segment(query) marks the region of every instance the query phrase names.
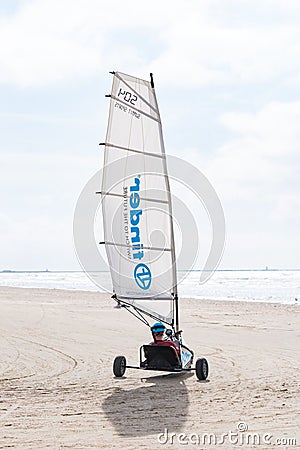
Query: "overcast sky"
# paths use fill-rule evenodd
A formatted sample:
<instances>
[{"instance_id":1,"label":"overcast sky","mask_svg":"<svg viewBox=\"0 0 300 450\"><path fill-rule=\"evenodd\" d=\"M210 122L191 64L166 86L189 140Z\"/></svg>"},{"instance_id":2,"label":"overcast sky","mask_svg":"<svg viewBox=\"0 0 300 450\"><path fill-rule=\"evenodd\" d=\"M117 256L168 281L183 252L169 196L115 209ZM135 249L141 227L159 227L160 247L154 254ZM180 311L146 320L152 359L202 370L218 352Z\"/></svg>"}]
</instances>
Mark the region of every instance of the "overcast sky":
<instances>
[{"instance_id":1,"label":"overcast sky","mask_svg":"<svg viewBox=\"0 0 300 450\"><path fill-rule=\"evenodd\" d=\"M221 199L226 219L226 247L220 268L300 268L300 163L300 2L296 0L203 0L169 1L33 0L1 0L0 5L0 106L1 154L0 269L59 270L80 268L73 249L72 224L74 208L81 189L102 164L101 149L98 145L105 137L108 102L103 96L110 91L111 81L110 70L117 70L144 78L154 72L167 152L188 160L207 176Z\"/></svg>"}]
</instances>

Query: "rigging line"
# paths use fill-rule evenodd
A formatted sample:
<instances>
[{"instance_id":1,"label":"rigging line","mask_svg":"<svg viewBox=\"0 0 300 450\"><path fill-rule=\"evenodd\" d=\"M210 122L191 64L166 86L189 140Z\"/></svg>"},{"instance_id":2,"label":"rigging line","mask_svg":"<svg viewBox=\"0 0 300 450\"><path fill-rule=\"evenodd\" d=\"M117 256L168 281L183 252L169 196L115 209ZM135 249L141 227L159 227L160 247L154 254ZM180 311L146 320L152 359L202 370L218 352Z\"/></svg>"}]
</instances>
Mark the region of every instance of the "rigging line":
<instances>
[{"instance_id":1,"label":"rigging line","mask_svg":"<svg viewBox=\"0 0 300 450\"><path fill-rule=\"evenodd\" d=\"M120 194L107 192L99 191L101 192L96 192L97 194L101 194L104 196L109 195L107 196L112 196L124 198L130 199L131 196ZM167 200L163 200L151 198L147 198L140 196L140 200L148 201L157 203L168 204L168 202Z\"/></svg>"},{"instance_id":2,"label":"rigging line","mask_svg":"<svg viewBox=\"0 0 300 450\"><path fill-rule=\"evenodd\" d=\"M134 107L134 106L130 104L130 105L122 100L121 100L113 95L110 95L111 99L112 99L136 111L159 123L160 123L160 120L145 112L139 109Z\"/></svg>"},{"instance_id":3,"label":"rigging line","mask_svg":"<svg viewBox=\"0 0 300 450\"><path fill-rule=\"evenodd\" d=\"M128 309L132 314L148 326L150 327L150 325L148 321L142 314L139 310L134 308L134 309L137 314L134 314L133 311L132 311Z\"/></svg>"},{"instance_id":4,"label":"rigging line","mask_svg":"<svg viewBox=\"0 0 300 450\"><path fill-rule=\"evenodd\" d=\"M133 305L129 303L127 303L121 300L122 303L131 307L135 310L150 317L155 320L160 320L160 321L165 323L173 328L173 326L172 322L168 321L167 321L165 317L158 314L156 315L153 314L155 313L152 313L142 310L135 305ZM133 314L134 314L133 312L128 309L130 308L125 308L129 311Z\"/></svg>"},{"instance_id":5,"label":"rigging line","mask_svg":"<svg viewBox=\"0 0 300 450\"><path fill-rule=\"evenodd\" d=\"M125 302L123 306L127 309L126 310L129 312L135 317L139 319L138 320L142 321L145 324L150 327L150 324L148 322L142 315L139 311L135 309L136 312L140 314L138 315L136 314L132 311L130 307L132 305L125 304Z\"/></svg>"},{"instance_id":6,"label":"rigging line","mask_svg":"<svg viewBox=\"0 0 300 450\"><path fill-rule=\"evenodd\" d=\"M143 155L156 157L165 159L166 157L165 155L153 153L151 152L147 152L140 150L128 148L121 146L104 142L106 143L101 143L98 145L104 145L107 147L115 148L118 149L132 152L141 154Z\"/></svg>"},{"instance_id":7,"label":"rigging line","mask_svg":"<svg viewBox=\"0 0 300 450\"><path fill-rule=\"evenodd\" d=\"M110 245L118 247L132 248L135 250L141 249L157 251L171 251L171 248L153 247L149 247L138 244L137 245L138 248L134 249L135 245L133 244L124 244L106 241L102 241L98 243L101 244Z\"/></svg>"},{"instance_id":8,"label":"rigging line","mask_svg":"<svg viewBox=\"0 0 300 450\"><path fill-rule=\"evenodd\" d=\"M157 112L156 108L143 97L137 90L133 89L133 87L124 80L118 73L113 74L121 81L131 90L142 100L154 111L157 113ZM145 79L144 81L146 81Z\"/></svg>"},{"instance_id":9,"label":"rigging line","mask_svg":"<svg viewBox=\"0 0 300 450\"><path fill-rule=\"evenodd\" d=\"M150 328L150 325L148 321L144 318L141 312L137 309L136 310L136 311L139 315L145 322Z\"/></svg>"}]
</instances>

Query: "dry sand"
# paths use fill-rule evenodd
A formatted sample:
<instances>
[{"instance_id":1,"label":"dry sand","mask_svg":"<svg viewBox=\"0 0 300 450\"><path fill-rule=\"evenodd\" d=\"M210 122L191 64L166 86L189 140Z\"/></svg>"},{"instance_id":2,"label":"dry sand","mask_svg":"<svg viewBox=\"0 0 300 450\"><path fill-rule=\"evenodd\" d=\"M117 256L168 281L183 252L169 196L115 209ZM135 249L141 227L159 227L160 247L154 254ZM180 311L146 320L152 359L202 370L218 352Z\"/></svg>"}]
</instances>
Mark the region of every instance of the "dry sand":
<instances>
[{"instance_id":1,"label":"dry sand","mask_svg":"<svg viewBox=\"0 0 300 450\"><path fill-rule=\"evenodd\" d=\"M115 355L126 354L128 363L137 364L139 346L150 341L151 337L148 329L123 309L114 309L107 295L93 293L57 290L6 288L0 289L0 384L1 388L0 411L0 448L33 449L101 449L226 448L299 448L299 350L300 346L299 305L287 305L255 303L181 300L182 324L185 339L197 357L206 355L210 364L210 373L208 382L199 382L195 375L167 374L128 369L124 379L115 379L112 374L112 362ZM248 424L248 432L244 432L241 424L238 437L243 445L235 445L235 435L221 439L221 433L237 433L237 423ZM194 445L204 432L216 435L203 445ZM168 444L163 444L165 436L157 436L168 429ZM297 439L297 447L293 441L284 446L288 439ZM248 433L250 445L242 443ZM258 438L251 438L250 433L257 433ZM266 432L273 437L263 437Z\"/></svg>"}]
</instances>

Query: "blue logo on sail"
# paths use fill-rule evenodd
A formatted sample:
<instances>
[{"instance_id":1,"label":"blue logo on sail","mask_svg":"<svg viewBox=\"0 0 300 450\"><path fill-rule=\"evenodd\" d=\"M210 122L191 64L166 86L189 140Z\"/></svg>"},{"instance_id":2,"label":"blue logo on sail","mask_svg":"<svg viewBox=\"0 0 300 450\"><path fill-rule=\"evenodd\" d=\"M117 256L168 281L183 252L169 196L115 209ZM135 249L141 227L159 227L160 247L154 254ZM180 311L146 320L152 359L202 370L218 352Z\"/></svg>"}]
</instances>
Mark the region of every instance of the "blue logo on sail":
<instances>
[{"instance_id":1,"label":"blue logo on sail","mask_svg":"<svg viewBox=\"0 0 300 450\"><path fill-rule=\"evenodd\" d=\"M149 268L146 264L140 263L135 267L134 272L134 277L137 284L141 289L145 290L149 289L152 280L152 276L151 272Z\"/></svg>"},{"instance_id":2,"label":"blue logo on sail","mask_svg":"<svg viewBox=\"0 0 300 450\"><path fill-rule=\"evenodd\" d=\"M143 244L141 243L140 230L140 220L142 216L143 212L140 206L141 199L139 194L140 190L140 174L134 178L134 183L130 187L130 217L131 245L132 255L134 260L140 260L144 258ZM134 273L134 278L136 283L142 290L146 290L150 287L152 279L152 275L149 267L146 264L140 263L135 266Z\"/></svg>"}]
</instances>

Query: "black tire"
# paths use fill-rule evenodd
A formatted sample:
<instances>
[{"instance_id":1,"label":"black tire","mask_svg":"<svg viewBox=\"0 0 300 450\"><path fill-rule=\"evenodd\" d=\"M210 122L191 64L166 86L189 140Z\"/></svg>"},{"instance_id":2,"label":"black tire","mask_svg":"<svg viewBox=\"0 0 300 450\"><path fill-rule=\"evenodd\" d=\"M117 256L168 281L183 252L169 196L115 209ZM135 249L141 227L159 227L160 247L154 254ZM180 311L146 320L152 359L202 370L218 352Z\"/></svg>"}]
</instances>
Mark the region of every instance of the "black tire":
<instances>
[{"instance_id":1,"label":"black tire","mask_svg":"<svg viewBox=\"0 0 300 450\"><path fill-rule=\"evenodd\" d=\"M113 372L116 378L117 377L122 377L124 374L126 370L126 358L123 356L118 356L116 357L115 357L113 365Z\"/></svg>"},{"instance_id":2,"label":"black tire","mask_svg":"<svg viewBox=\"0 0 300 450\"><path fill-rule=\"evenodd\" d=\"M205 358L201 358L197 359L195 367L196 369L196 375L199 380L206 380L208 376L209 371L209 367L208 362Z\"/></svg>"}]
</instances>

